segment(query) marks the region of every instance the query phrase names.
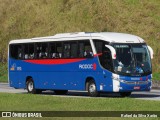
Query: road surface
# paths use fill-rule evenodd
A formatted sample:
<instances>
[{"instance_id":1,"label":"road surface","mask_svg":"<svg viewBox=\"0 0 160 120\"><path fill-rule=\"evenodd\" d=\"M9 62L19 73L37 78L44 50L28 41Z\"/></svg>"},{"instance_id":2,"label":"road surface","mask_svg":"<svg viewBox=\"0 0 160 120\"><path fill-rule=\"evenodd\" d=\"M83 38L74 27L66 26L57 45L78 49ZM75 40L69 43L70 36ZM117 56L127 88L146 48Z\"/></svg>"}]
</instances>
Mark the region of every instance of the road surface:
<instances>
[{"instance_id":1,"label":"road surface","mask_svg":"<svg viewBox=\"0 0 160 120\"><path fill-rule=\"evenodd\" d=\"M133 92L131 96L129 97L137 99L152 100L160 100L160 90L156 89L154 89L149 92ZM88 94L86 93L88 92L82 91L69 91L67 95L55 95L53 91L45 91L41 94L44 95L58 96L61 97L74 97L89 98ZM0 94L1 92L6 93L15 93L26 94L27 92L26 90L22 89L16 89L9 87L8 83L0 83ZM102 94L101 97L97 97L100 98L106 98L117 97L120 95L116 94Z\"/></svg>"}]
</instances>

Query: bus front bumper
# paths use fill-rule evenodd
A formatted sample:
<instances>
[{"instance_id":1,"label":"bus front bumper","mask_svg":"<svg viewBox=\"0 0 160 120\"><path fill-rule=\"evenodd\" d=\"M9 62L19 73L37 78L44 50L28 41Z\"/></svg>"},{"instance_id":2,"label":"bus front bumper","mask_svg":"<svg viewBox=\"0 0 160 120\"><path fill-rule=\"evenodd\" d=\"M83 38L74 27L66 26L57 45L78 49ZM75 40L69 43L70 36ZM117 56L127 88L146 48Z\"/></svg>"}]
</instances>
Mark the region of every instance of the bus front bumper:
<instances>
[{"instance_id":1,"label":"bus front bumper","mask_svg":"<svg viewBox=\"0 0 160 120\"><path fill-rule=\"evenodd\" d=\"M141 91L150 91L152 87L152 81L148 79L149 80L143 81L132 81L118 80L113 79L113 92L126 92Z\"/></svg>"}]
</instances>

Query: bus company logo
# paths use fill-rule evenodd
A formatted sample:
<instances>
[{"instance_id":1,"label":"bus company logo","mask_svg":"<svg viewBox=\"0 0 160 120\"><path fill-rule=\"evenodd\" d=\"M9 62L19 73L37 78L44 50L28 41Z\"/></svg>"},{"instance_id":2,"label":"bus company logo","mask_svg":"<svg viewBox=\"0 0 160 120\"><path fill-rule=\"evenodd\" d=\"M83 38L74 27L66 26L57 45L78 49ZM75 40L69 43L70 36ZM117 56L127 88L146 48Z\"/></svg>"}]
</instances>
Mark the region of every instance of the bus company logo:
<instances>
[{"instance_id":1,"label":"bus company logo","mask_svg":"<svg viewBox=\"0 0 160 120\"><path fill-rule=\"evenodd\" d=\"M11 67L10 70L14 71L16 67L16 66L15 62Z\"/></svg>"},{"instance_id":2,"label":"bus company logo","mask_svg":"<svg viewBox=\"0 0 160 120\"><path fill-rule=\"evenodd\" d=\"M92 63L94 64L79 64L79 69L91 69L96 70L97 66L96 63Z\"/></svg>"}]
</instances>

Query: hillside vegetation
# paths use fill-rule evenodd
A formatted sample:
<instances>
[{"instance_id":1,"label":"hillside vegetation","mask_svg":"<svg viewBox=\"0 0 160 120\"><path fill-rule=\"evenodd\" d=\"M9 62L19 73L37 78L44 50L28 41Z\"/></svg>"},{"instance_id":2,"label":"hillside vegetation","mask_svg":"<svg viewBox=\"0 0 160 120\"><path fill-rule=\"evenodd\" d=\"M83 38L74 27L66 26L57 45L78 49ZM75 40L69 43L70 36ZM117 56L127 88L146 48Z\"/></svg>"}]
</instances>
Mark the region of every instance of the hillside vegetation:
<instances>
[{"instance_id":1,"label":"hillside vegetation","mask_svg":"<svg viewBox=\"0 0 160 120\"><path fill-rule=\"evenodd\" d=\"M57 33L86 31L87 32L97 32L104 31L119 32L128 33L137 35L143 38L154 50L153 70L157 73L160 71L160 41L160 0L0 0L0 60L6 63L7 59L7 46L9 41L13 39L17 39L37 37L44 36L53 35Z\"/></svg>"}]
</instances>

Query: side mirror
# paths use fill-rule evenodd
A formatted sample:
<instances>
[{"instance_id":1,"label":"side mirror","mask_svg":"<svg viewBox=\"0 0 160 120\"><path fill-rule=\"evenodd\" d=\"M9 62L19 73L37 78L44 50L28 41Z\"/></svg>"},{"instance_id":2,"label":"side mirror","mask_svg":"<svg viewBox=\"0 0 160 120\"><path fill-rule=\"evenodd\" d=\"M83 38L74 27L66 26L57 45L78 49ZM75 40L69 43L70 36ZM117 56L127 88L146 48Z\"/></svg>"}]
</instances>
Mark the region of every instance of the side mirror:
<instances>
[{"instance_id":1,"label":"side mirror","mask_svg":"<svg viewBox=\"0 0 160 120\"><path fill-rule=\"evenodd\" d=\"M107 47L111 52L112 59L116 59L116 50L114 49L115 48L109 45L105 45L105 47Z\"/></svg>"},{"instance_id":2,"label":"side mirror","mask_svg":"<svg viewBox=\"0 0 160 120\"><path fill-rule=\"evenodd\" d=\"M153 53L154 55L153 49L149 46L147 46L149 50L151 59L153 59Z\"/></svg>"}]
</instances>

